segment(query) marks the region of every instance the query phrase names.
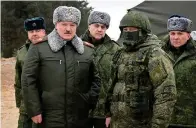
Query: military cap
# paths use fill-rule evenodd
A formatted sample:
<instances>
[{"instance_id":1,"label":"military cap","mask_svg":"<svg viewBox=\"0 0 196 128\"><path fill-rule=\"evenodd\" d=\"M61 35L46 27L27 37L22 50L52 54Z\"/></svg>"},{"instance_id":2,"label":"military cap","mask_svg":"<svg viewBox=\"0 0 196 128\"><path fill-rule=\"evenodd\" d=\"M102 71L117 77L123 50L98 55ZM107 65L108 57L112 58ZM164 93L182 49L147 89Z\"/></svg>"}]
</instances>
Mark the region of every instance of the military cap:
<instances>
[{"instance_id":1,"label":"military cap","mask_svg":"<svg viewBox=\"0 0 196 128\"><path fill-rule=\"evenodd\" d=\"M95 23L100 23L106 25L107 29L109 27L110 23L110 15L108 13L104 12L96 11L92 11L94 12L91 12L88 18L88 25Z\"/></svg>"},{"instance_id":2,"label":"military cap","mask_svg":"<svg viewBox=\"0 0 196 128\"><path fill-rule=\"evenodd\" d=\"M33 17L35 18L26 19L24 22L24 27L26 31L28 31L40 29L45 29L45 27L44 18L42 17Z\"/></svg>"},{"instance_id":3,"label":"military cap","mask_svg":"<svg viewBox=\"0 0 196 128\"><path fill-rule=\"evenodd\" d=\"M56 24L58 22L64 21L73 22L79 26L81 18L81 14L80 10L76 9L78 8L72 7L64 6L60 6L58 7L54 10L53 17L53 23Z\"/></svg>"},{"instance_id":4,"label":"military cap","mask_svg":"<svg viewBox=\"0 0 196 128\"><path fill-rule=\"evenodd\" d=\"M174 15L172 16L168 19L167 26L168 31L180 31L191 32L192 22L191 20L185 17L177 15Z\"/></svg>"}]
</instances>

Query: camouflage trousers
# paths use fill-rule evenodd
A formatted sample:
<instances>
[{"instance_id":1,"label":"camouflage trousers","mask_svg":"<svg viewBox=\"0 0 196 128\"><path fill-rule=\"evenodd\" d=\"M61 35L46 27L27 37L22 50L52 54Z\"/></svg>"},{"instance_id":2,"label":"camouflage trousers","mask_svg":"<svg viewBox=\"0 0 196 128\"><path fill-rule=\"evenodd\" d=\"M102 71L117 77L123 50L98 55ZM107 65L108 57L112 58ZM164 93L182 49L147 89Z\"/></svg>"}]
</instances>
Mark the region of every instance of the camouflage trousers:
<instances>
[{"instance_id":1,"label":"camouflage trousers","mask_svg":"<svg viewBox=\"0 0 196 128\"><path fill-rule=\"evenodd\" d=\"M34 121L30 120L32 119L28 117L27 114L24 114L20 113L19 115L18 124L18 128L38 128L36 124L32 122Z\"/></svg>"}]
</instances>

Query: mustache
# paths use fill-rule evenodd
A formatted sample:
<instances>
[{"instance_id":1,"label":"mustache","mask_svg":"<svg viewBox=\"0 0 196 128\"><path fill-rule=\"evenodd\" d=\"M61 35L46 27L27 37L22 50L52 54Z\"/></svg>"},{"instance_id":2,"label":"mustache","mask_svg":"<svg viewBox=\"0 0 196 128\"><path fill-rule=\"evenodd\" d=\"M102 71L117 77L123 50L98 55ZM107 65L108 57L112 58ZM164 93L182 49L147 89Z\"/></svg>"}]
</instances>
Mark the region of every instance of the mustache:
<instances>
[{"instance_id":1,"label":"mustache","mask_svg":"<svg viewBox=\"0 0 196 128\"><path fill-rule=\"evenodd\" d=\"M63 33L65 34L71 34L71 31L67 31L65 32Z\"/></svg>"}]
</instances>

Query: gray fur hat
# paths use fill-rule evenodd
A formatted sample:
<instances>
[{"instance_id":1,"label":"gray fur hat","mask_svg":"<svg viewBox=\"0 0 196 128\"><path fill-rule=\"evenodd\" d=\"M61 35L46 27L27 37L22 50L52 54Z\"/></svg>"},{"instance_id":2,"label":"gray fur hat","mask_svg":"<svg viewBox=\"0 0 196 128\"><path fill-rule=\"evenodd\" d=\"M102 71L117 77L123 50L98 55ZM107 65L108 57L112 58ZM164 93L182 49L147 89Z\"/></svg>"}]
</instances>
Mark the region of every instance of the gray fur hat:
<instances>
[{"instance_id":1,"label":"gray fur hat","mask_svg":"<svg viewBox=\"0 0 196 128\"><path fill-rule=\"evenodd\" d=\"M92 11L94 12L91 12L88 18L88 25L95 23L100 23L106 25L107 29L109 27L110 23L110 15L108 13L104 12L96 11Z\"/></svg>"},{"instance_id":2,"label":"gray fur hat","mask_svg":"<svg viewBox=\"0 0 196 128\"><path fill-rule=\"evenodd\" d=\"M167 26L168 31L180 31L191 32L192 22L191 20L182 16L181 16L176 15L172 16L168 19Z\"/></svg>"},{"instance_id":3,"label":"gray fur hat","mask_svg":"<svg viewBox=\"0 0 196 128\"><path fill-rule=\"evenodd\" d=\"M70 21L75 23L79 26L81 18L81 14L80 10L76 9L78 8L72 7L64 6L60 6L58 7L54 10L53 17L53 23L56 24L57 22L64 21Z\"/></svg>"}]
</instances>

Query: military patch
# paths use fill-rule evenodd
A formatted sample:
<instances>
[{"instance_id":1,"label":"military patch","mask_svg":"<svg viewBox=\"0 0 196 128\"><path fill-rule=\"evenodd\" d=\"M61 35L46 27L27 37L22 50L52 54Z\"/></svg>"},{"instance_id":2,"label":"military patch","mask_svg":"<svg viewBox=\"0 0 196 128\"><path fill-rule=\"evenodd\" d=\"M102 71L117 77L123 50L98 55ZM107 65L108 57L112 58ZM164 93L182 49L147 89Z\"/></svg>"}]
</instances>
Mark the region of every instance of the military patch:
<instances>
[{"instance_id":1,"label":"military patch","mask_svg":"<svg viewBox=\"0 0 196 128\"><path fill-rule=\"evenodd\" d=\"M36 23L33 23L32 26L35 27L36 25Z\"/></svg>"},{"instance_id":2,"label":"military patch","mask_svg":"<svg viewBox=\"0 0 196 128\"><path fill-rule=\"evenodd\" d=\"M152 61L149 65L149 73L151 78L151 82L152 80L153 84L157 84L155 85L162 83L167 76L168 75L163 65L165 65L161 62L163 61L158 60L156 61Z\"/></svg>"}]
</instances>

